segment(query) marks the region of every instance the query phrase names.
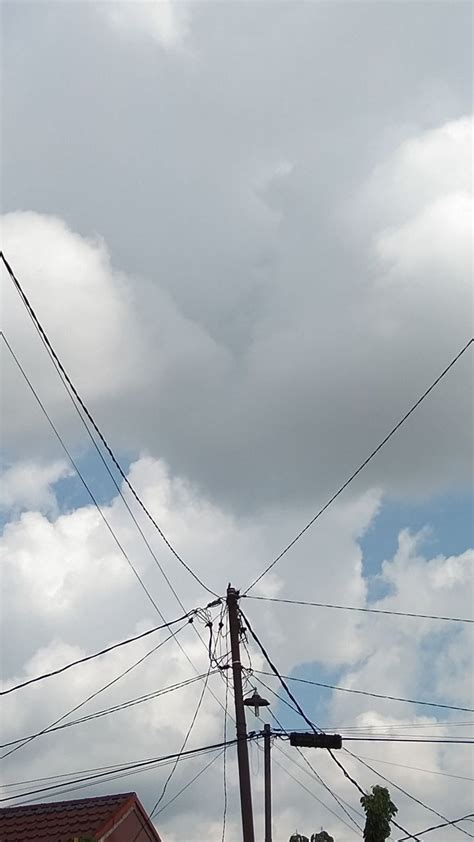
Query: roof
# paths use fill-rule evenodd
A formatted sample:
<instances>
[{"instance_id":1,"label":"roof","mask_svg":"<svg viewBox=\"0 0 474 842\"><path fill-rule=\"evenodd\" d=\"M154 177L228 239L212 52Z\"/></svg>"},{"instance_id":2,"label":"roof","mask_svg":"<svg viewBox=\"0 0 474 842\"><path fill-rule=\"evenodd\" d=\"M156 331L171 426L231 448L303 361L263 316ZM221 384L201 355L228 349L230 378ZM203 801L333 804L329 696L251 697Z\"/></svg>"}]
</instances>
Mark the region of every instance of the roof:
<instances>
[{"instance_id":1,"label":"roof","mask_svg":"<svg viewBox=\"0 0 474 842\"><path fill-rule=\"evenodd\" d=\"M0 809L0 842L24 842L29 839L38 842L66 842L75 837L90 837L97 838L111 829L118 818L134 807L148 819L135 793L120 794L65 801L4 808Z\"/></svg>"}]
</instances>

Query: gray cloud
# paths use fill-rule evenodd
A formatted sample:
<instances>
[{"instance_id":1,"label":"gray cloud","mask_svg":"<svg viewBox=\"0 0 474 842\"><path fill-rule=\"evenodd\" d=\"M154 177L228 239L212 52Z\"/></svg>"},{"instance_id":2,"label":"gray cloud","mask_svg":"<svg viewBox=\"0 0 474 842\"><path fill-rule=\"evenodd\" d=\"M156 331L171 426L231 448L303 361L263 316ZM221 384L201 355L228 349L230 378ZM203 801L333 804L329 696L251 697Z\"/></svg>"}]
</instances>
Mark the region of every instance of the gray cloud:
<instances>
[{"instance_id":1,"label":"gray cloud","mask_svg":"<svg viewBox=\"0 0 474 842\"><path fill-rule=\"evenodd\" d=\"M427 262L390 268L403 244L394 232L388 254L376 250L384 228L392 225L395 202L400 226L410 222L417 191L417 173L402 186L402 213L398 194L376 206L395 177L400 145L465 114L471 106L469 41L466 4L251 4L200 5L190 7L185 51L165 48L144 32L118 36L93 4L6 6L3 161L5 210L30 209L59 216L83 236L104 236L113 264L128 273L129 318L120 323L126 356L144 336L143 353L134 367L135 381L93 403L114 442L124 449L148 448L213 493L239 507L322 493L340 480L427 384L470 332L469 260L454 288L449 260L440 269ZM463 395L468 371L464 364L381 460L368 481L390 483L393 491L433 489L441 482L466 481L469 407ZM95 351L99 372L107 341L90 344L68 300L68 277L61 282L65 328L81 347ZM85 381L86 397L98 391L81 371L80 351L71 374ZM377 171L382 173L369 205L362 199ZM48 304L39 296L36 303L48 326ZM379 281L391 273L392 283L383 288ZM24 279L34 285L34 265ZM439 272L434 294L431 272ZM440 198L453 187L440 185ZM92 299L87 324L94 322ZM449 448L449 469L442 457Z\"/></svg>"}]
</instances>

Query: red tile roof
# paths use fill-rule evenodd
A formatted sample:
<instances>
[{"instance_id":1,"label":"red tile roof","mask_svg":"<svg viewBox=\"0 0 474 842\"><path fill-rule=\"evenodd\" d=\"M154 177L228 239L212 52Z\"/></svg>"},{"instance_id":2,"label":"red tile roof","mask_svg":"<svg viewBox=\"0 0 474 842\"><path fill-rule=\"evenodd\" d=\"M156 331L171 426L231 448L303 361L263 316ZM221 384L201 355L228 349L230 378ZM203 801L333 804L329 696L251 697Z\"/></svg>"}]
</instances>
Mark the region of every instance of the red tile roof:
<instances>
[{"instance_id":1,"label":"red tile roof","mask_svg":"<svg viewBox=\"0 0 474 842\"><path fill-rule=\"evenodd\" d=\"M0 809L0 842L24 842L29 839L38 842L65 842L75 837L87 836L94 837L101 832L105 832L118 814L122 814L135 805L141 813L145 813L135 793L120 794L58 802L4 808Z\"/></svg>"}]
</instances>

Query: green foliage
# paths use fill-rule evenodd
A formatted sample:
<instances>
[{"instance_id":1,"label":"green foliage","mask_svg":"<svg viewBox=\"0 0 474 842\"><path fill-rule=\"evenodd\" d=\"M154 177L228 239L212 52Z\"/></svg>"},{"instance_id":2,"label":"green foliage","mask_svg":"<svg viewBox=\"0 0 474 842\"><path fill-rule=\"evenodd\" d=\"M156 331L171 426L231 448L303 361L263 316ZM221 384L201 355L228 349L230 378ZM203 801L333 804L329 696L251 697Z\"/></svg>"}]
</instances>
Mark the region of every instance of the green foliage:
<instances>
[{"instance_id":1,"label":"green foliage","mask_svg":"<svg viewBox=\"0 0 474 842\"><path fill-rule=\"evenodd\" d=\"M390 835L391 830L390 825L390 820L398 812L397 807L391 802L389 791L384 787L376 785L372 789L372 793L364 795L360 800L366 815L366 822L364 830L364 837L365 842L384 842Z\"/></svg>"}]
</instances>

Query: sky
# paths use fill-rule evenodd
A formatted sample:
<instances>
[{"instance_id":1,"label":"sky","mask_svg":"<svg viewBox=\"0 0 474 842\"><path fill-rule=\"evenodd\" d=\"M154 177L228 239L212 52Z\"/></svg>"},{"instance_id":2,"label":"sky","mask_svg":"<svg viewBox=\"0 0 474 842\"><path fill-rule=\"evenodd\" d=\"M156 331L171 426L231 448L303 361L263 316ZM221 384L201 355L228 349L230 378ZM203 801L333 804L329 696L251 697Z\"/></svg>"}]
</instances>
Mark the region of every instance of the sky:
<instances>
[{"instance_id":1,"label":"sky","mask_svg":"<svg viewBox=\"0 0 474 842\"><path fill-rule=\"evenodd\" d=\"M2 2L1 245L74 384L149 510L186 563L220 596L230 582L243 591L298 533L470 339L472 328L472 5L466 2L287 2L84 0ZM3 340L0 359L3 395L0 512L2 532L2 685L4 689L161 623L183 615L162 570L187 610L206 606L212 598L173 556L116 473L108 474L3 267L1 329L69 452L65 451ZM472 346L361 474L248 595L472 618L473 582ZM291 688L313 722L347 733L469 738L474 726L471 625L244 599L242 607L281 673L337 686L471 710L463 711L381 699L292 682ZM99 719L39 737L2 761L3 798L49 784L6 785L179 752L204 687L198 683ZM347 747L387 778L400 824L414 834L442 820L395 787L402 788L449 820L472 811L472 746L468 745L346 742ZM43 729L128 668L168 634L164 631L3 698L2 744ZM287 742L274 740L274 842L325 828L339 842L361 838L345 813ZM187 627L167 643L65 722L188 679L208 668L205 618ZM163 842L221 840L224 808L222 756L155 819ZM190 749L223 741L226 679L212 674L189 740ZM169 766L49 798L135 790L149 812L159 797ZM359 794L325 753L305 753L329 788L357 811ZM227 842L241 839L235 749L227 751ZM287 727L306 727L272 692L284 693L273 678L248 674L247 688L270 694L271 712ZM263 835L263 764L258 746L250 747L257 838ZM210 757L180 762L161 807L192 779ZM364 788L384 781L344 751L343 764ZM245 664L267 672L263 656L250 639ZM430 832L430 842L460 838L462 830ZM249 712L249 730L262 727ZM216 631L220 608L210 609Z\"/></svg>"}]
</instances>

